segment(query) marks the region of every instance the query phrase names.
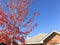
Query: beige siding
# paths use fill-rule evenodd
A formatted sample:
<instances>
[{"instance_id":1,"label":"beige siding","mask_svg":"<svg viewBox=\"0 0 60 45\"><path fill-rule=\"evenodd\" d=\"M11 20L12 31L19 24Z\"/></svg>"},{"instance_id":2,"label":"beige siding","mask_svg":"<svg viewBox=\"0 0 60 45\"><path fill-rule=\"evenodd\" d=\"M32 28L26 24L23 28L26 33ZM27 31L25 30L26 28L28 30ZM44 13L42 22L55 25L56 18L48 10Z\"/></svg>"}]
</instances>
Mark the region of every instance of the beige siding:
<instances>
[{"instance_id":1,"label":"beige siding","mask_svg":"<svg viewBox=\"0 0 60 45\"><path fill-rule=\"evenodd\" d=\"M42 44L26 44L29 45L44 45Z\"/></svg>"},{"instance_id":2,"label":"beige siding","mask_svg":"<svg viewBox=\"0 0 60 45\"><path fill-rule=\"evenodd\" d=\"M60 36L58 35L57 35L51 39L47 44L48 45L53 45L55 43L60 43Z\"/></svg>"}]
</instances>

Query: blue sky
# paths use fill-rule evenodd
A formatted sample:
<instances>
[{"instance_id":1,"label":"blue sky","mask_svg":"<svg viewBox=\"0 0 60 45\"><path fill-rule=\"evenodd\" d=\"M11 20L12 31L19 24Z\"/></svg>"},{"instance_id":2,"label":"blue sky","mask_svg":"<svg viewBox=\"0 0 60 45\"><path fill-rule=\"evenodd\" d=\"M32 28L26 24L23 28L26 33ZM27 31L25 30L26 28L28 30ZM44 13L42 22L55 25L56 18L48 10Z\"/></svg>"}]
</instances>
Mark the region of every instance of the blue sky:
<instances>
[{"instance_id":1,"label":"blue sky","mask_svg":"<svg viewBox=\"0 0 60 45\"><path fill-rule=\"evenodd\" d=\"M35 29L27 36L31 37L41 33L48 33L52 31L53 30L55 30L60 31L60 0L37 0L33 3L32 4L32 8L30 12L30 15L34 14L31 12L34 12L34 10L40 11L40 15L36 17L35 22L38 22L39 23L37 27L35 27ZM7 10L6 7L5 10ZM6 1L5 2L6 4Z\"/></svg>"},{"instance_id":2,"label":"blue sky","mask_svg":"<svg viewBox=\"0 0 60 45\"><path fill-rule=\"evenodd\" d=\"M52 31L53 30L55 30L60 31L60 0L38 0L34 2L32 7L32 11L35 10L39 10L40 12L40 16L39 16L34 20L36 21L40 24L27 36L31 36L29 37L34 36L41 33L48 33Z\"/></svg>"}]
</instances>

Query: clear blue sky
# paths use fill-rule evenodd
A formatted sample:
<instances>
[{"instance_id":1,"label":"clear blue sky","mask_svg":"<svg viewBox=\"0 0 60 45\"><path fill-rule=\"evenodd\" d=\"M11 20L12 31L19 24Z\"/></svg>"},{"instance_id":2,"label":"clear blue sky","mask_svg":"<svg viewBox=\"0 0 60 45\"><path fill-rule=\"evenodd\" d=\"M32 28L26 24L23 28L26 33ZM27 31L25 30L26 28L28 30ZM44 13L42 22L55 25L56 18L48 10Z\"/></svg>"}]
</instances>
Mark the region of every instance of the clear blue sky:
<instances>
[{"instance_id":1,"label":"clear blue sky","mask_svg":"<svg viewBox=\"0 0 60 45\"><path fill-rule=\"evenodd\" d=\"M48 33L52 31L53 30L55 30L60 31L60 0L37 0L37 1L33 3L33 8L32 10L36 9L34 10L39 10L40 12L40 16L35 19L35 21L36 21L40 24L33 30L35 31L33 31L29 34L30 38L32 36L34 36L40 33Z\"/></svg>"},{"instance_id":2,"label":"clear blue sky","mask_svg":"<svg viewBox=\"0 0 60 45\"><path fill-rule=\"evenodd\" d=\"M37 0L32 4L32 8L30 12L30 15L32 15L32 13L35 9L36 10L40 11L40 16L37 16L35 20L35 22L38 22L39 23L37 27L27 36L31 36L29 37L34 36L41 33L48 33L53 30L55 30L60 31L60 0ZM6 1L5 0L5 2L6 2ZM6 8L5 9L6 11Z\"/></svg>"}]
</instances>

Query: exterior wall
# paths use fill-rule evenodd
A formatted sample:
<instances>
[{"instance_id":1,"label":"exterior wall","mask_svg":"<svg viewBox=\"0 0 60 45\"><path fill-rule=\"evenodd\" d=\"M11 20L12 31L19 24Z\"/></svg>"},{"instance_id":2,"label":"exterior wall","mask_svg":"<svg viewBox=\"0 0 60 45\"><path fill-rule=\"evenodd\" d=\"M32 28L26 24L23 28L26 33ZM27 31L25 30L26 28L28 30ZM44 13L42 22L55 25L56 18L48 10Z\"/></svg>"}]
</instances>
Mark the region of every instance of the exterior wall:
<instances>
[{"instance_id":1,"label":"exterior wall","mask_svg":"<svg viewBox=\"0 0 60 45\"><path fill-rule=\"evenodd\" d=\"M46 45L53 45L55 43L60 43L60 36L58 35L57 35L54 37L48 42L47 43Z\"/></svg>"},{"instance_id":2,"label":"exterior wall","mask_svg":"<svg viewBox=\"0 0 60 45\"><path fill-rule=\"evenodd\" d=\"M25 44L28 45L44 45L42 44Z\"/></svg>"}]
</instances>

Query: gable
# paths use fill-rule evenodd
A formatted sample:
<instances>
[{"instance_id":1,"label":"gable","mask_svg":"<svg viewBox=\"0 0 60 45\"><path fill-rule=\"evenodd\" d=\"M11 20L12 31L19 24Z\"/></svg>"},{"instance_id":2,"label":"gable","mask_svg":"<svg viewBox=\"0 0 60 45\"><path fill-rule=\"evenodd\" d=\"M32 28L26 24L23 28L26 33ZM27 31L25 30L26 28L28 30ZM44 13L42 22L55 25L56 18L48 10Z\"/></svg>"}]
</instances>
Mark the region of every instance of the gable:
<instances>
[{"instance_id":1,"label":"gable","mask_svg":"<svg viewBox=\"0 0 60 45\"><path fill-rule=\"evenodd\" d=\"M45 37L45 39L43 41L44 41L44 44L47 44L50 41L50 43L55 41L54 40L56 41L57 40L58 40L57 38L59 37L60 38L60 32L57 32L57 31L53 31L49 35ZM50 41L51 40L53 39L53 41ZM55 36L57 35L58 37ZM54 39L53 38L54 38ZM56 40L55 39L56 39Z\"/></svg>"},{"instance_id":2,"label":"gable","mask_svg":"<svg viewBox=\"0 0 60 45\"><path fill-rule=\"evenodd\" d=\"M57 35L54 31L52 34L47 37L44 41L46 44L48 42Z\"/></svg>"}]
</instances>

